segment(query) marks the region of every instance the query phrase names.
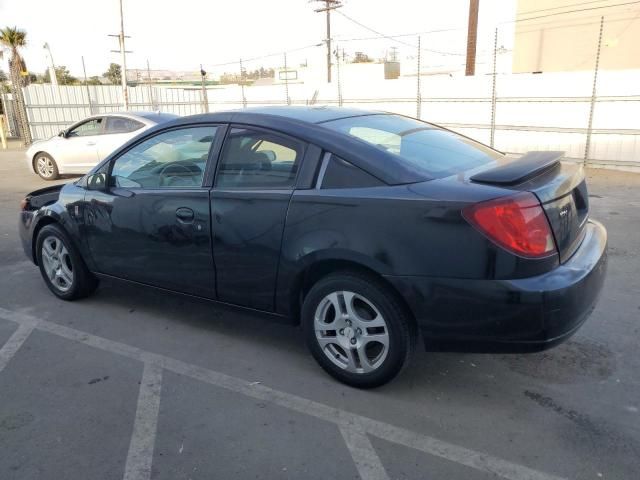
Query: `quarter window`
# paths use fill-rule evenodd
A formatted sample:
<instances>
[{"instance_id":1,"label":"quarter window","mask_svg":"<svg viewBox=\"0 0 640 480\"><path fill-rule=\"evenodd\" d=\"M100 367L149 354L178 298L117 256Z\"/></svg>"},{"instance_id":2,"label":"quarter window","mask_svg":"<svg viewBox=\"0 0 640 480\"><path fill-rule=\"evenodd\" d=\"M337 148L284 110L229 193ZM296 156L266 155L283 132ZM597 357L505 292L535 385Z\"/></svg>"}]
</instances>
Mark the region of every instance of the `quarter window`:
<instances>
[{"instance_id":1,"label":"quarter window","mask_svg":"<svg viewBox=\"0 0 640 480\"><path fill-rule=\"evenodd\" d=\"M88 136L99 135L102 133L103 117L90 120L79 125L68 132L67 136L69 137Z\"/></svg>"},{"instance_id":2,"label":"quarter window","mask_svg":"<svg viewBox=\"0 0 640 480\"><path fill-rule=\"evenodd\" d=\"M144 188L148 189L167 188L192 188L201 186L204 172L210 149L218 127L210 126L172 130L159 134L139 144L115 160L112 168L110 180L111 185L128 188Z\"/></svg>"},{"instance_id":3,"label":"quarter window","mask_svg":"<svg viewBox=\"0 0 640 480\"><path fill-rule=\"evenodd\" d=\"M294 185L299 163L302 154L300 145L294 141L271 133L246 129L234 128L230 132L226 140L216 178L216 186L224 188L288 188Z\"/></svg>"},{"instance_id":4,"label":"quarter window","mask_svg":"<svg viewBox=\"0 0 640 480\"><path fill-rule=\"evenodd\" d=\"M384 185L382 181L350 163L334 155L332 155L327 166L326 170L322 179L322 189L353 188L359 188L374 187Z\"/></svg>"}]
</instances>

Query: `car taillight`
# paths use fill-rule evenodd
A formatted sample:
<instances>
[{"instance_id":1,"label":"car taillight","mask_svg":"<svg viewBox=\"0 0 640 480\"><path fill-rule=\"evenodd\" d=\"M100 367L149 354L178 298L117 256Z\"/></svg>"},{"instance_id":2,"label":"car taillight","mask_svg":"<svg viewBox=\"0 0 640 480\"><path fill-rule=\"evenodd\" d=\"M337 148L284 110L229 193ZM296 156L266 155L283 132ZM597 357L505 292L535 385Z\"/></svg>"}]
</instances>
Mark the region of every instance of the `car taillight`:
<instances>
[{"instance_id":1,"label":"car taillight","mask_svg":"<svg viewBox=\"0 0 640 480\"><path fill-rule=\"evenodd\" d=\"M547 218L540 203L535 195L525 192L472 205L463 209L462 213L464 218L495 243L511 252L524 257L537 258L548 256L556 251L553 235Z\"/></svg>"}]
</instances>

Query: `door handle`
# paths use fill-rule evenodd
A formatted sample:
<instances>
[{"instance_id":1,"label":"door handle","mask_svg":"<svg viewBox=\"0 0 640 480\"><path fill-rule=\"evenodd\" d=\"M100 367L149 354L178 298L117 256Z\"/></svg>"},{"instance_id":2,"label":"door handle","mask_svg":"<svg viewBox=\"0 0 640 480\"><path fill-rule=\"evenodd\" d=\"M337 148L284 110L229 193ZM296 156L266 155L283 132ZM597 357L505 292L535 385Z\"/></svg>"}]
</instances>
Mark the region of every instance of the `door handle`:
<instances>
[{"instance_id":1,"label":"door handle","mask_svg":"<svg viewBox=\"0 0 640 480\"><path fill-rule=\"evenodd\" d=\"M85 144L88 146L95 146L96 144L96 142L90 141Z\"/></svg>"},{"instance_id":2,"label":"door handle","mask_svg":"<svg viewBox=\"0 0 640 480\"><path fill-rule=\"evenodd\" d=\"M194 220L195 216L194 212L192 209L185 207L181 207L176 210L176 216L179 221L186 223L192 222Z\"/></svg>"}]
</instances>

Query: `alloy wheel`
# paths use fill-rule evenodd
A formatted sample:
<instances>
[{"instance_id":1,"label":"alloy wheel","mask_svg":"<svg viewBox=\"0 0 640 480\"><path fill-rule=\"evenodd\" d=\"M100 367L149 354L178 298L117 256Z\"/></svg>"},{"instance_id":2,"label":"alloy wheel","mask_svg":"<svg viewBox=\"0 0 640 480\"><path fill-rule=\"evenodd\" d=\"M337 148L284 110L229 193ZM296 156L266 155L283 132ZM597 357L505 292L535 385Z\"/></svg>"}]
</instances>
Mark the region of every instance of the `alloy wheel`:
<instances>
[{"instance_id":1,"label":"alloy wheel","mask_svg":"<svg viewBox=\"0 0 640 480\"><path fill-rule=\"evenodd\" d=\"M383 316L373 303L361 295L347 291L336 291L325 296L319 303L316 309L314 319L314 326L316 339L324 354L337 366L349 372L359 374L368 373L374 371L382 365L388 354L389 346L389 329Z\"/></svg>"},{"instance_id":2,"label":"alloy wheel","mask_svg":"<svg viewBox=\"0 0 640 480\"><path fill-rule=\"evenodd\" d=\"M46 237L42 244L42 261L45 272L52 285L61 292L67 292L72 286L74 278L73 268L68 249L60 239L52 235Z\"/></svg>"},{"instance_id":3,"label":"alloy wheel","mask_svg":"<svg viewBox=\"0 0 640 480\"><path fill-rule=\"evenodd\" d=\"M36 167L39 174L44 177L48 178L54 175L54 166L53 161L51 158L44 156L39 156L36 161Z\"/></svg>"}]
</instances>

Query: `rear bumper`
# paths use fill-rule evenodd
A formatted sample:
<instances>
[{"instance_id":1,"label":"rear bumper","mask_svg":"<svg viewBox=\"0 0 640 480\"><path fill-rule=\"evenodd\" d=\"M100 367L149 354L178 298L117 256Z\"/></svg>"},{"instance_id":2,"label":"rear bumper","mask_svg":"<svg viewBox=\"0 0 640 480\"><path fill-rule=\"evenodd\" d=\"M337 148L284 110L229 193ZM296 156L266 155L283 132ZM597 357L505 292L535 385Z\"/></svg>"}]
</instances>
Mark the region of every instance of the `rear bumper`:
<instances>
[{"instance_id":1,"label":"rear bumper","mask_svg":"<svg viewBox=\"0 0 640 480\"><path fill-rule=\"evenodd\" d=\"M582 244L568 261L547 273L533 277L513 280L480 280L390 276L386 277L406 299L419 325L427 350L438 351L494 352L523 352L544 350L564 341L574 333L588 317L596 304L606 276L607 256L607 232L599 222L589 221Z\"/></svg>"}]
</instances>

